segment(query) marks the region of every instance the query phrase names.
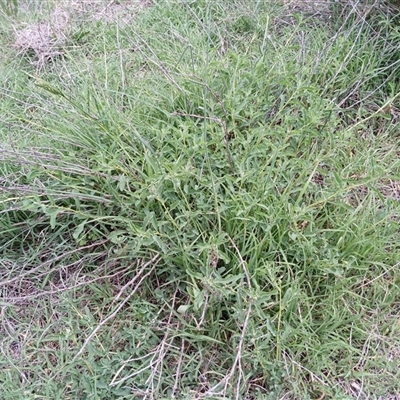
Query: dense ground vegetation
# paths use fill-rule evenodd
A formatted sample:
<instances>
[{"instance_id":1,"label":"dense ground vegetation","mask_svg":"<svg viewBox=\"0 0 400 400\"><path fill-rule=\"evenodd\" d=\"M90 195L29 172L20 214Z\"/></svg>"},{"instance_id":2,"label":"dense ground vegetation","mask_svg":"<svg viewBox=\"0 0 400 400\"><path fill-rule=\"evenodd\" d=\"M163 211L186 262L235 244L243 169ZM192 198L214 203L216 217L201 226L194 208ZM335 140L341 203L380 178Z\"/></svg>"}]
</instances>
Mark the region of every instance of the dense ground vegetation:
<instances>
[{"instance_id":1,"label":"dense ground vegetation","mask_svg":"<svg viewBox=\"0 0 400 400\"><path fill-rule=\"evenodd\" d=\"M396 15L377 8L337 6L311 14L272 1L196 1L148 3L114 2L114 18L107 18L110 1L80 9L72 1L61 6L68 18L41 43L48 18L54 19L56 5L37 2L3 2L1 21L0 94L0 294L0 373L1 399L395 399L400 392L400 272L399 268L400 168L399 156L400 32ZM43 29L37 43L28 42L36 28Z\"/></svg>"}]
</instances>

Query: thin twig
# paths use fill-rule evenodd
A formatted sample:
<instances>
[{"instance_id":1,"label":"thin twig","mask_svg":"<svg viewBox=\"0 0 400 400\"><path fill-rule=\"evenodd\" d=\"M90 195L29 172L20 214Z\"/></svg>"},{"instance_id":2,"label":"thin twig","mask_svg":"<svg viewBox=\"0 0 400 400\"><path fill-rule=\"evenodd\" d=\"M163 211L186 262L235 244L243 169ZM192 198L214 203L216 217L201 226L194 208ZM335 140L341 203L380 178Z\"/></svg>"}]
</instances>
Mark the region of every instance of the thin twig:
<instances>
[{"instance_id":1,"label":"thin twig","mask_svg":"<svg viewBox=\"0 0 400 400\"><path fill-rule=\"evenodd\" d=\"M237 347L237 354L233 365L229 374L232 377L235 371L236 365L238 365L239 373L236 390L236 399L239 400L241 378L243 375L242 365L241 363L243 346L244 344L245 335L251 313L252 307L252 301L250 297L245 320L243 324L239 345ZM249 292L251 289L251 281L250 277L245 261L244 261L238 248L232 238L228 236L229 240L231 241L232 245L237 253L241 264L246 276ZM228 381L227 379L225 386L227 388Z\"/></svg>"},{"instance_id":2,"label":"thin twig","mask_svg":"<svg viewBox=\"0 0 400 400\"><path fill-rule=\"evenodd\" d=\"M244 375L241 362L242 360L242 353L244 342L246 332L251 313L252 309L252 301L250 300L246 315L246 316L242 329L239 345L237 347L237 353L234 364L233 365L231 370L230 375L233 376L236 366L237 365L238 365L239 373L236 390L236 400L240 400L240 387L241 379Z\"/></svg>"},{"instance_id":3,"label":"thin twig","mask_svg":"<svg viewBox=\"0 0 400 400\"><path fill-rule=\"evenodd\" d=\"M310 370L303 366L297 362L286 353L284 351L285 356L287 356L290 360L290 361L301 369L309 373L312 378L316 380L324 386L328 386L327 383L326 383L314 373Z\"/></svg>"},{"instance_id":4,"label":"thin twig","mask_svg":"<svg viewBox=\"0 0 400 400\"><path fill-rule=\"evenodd\" d=\"M86 246L79 247L79 248L68 251L58 256L48 260L42 263L41 264L25 273L19 275L13 278L0 282L0 287L7 285L16 281L18 281L27 276L31 275L38 270L43 269L46 265L50 265L57 261L63 259L67 256L73 254L78 251L84 250L95 247L100 246L110 241L107 239L105 240L99 241Z\"/></svg>"},{"instance_id":5,"label":"thin twig","mask_svg":"<svg viewBox=\"0 0 400 400\"><path fill-rule=\"evenodd\" d=\"M232 238L228 236L229 240L231 241L232 245L237 253L241 264L246 276L247 282L249 289L251 288L251 281L250 277L245 261L244 261L238 248Z\"/></svg>"},{"instance_id":6,"label":"thin twig","mask_svg":"<svg viewBox=\"0 0 400 400\"><path fill-rule=\"evenodd\" d=\"M222 120L220 118L216 117L208 117L203 115L186 113L177 111L173 111L175 112L171 113L172 116L178 116L191 117L200 119L204 119L219 122L217 123L222 124Z\"/></svg>"},{"instance_id":7,"label":"thin twig","mask_svg":"<svg viewBox=\"0 0 400 400\"><path fill-rule=\"evenodd\" d=\"M172 396L174 396L178 389L180 373L181 371L183 357L185 346L185 342L183 336L181 339L181 350L178 362L176 369L175 378L174 384L172 390Z\"/></svg>"},{"instance_id":8,"label":"thin twig","mask_svg":"<svg viewBox=\"0 0 400 400\"><path fill-rule=\"evenodd\" d=\"M353 125L348 128L347 131L349 131L366 122L373 118L382 113L384 113L388 106L389 106L396 101L399 96L400 98L400 92L399 92L387 101L377 110L366 118L362 119Z\"/></svg>"},{"instance_id":9,"label":"thin twig","mask_svg":"<svg viewBox=\"0 0 400 400\"><path fill-rule=\"evenodd\" d=\"M203 325L205 319L205 315L208 308L209 296L208 292L207 294L206 292L205 297L204 304L201 317L199 322L198 323L196 319L196 326L198 330L200 330L202 325Z\"/></svg>"},{"instance_id":10,"label":"thin twig","mask_svg":"<svg viewBox=\"0 0 400 400\"><path fill-rule=\"evenodd\" d=\"M206 395L215 394L215 390L222 384L224 384L224 390L223 395L225 395L230 381L233 376L234 376L236 368L238 367L239 373L236 389L235 399L240 400L240 388L241 380L244 374L242 367L242 355L244 344L245 337L252 309L252 300L250 297L249 302L246 314L245 320L243 324L239 342L238 346L236 348L236 356L233 364L228 374L217 384L206 392ZM240 262L245 273L246 278L249 290L251 290L251 281L249 273L245 262L242 257L240 252L233 239L228 236L229 239L238 255Z\"/></svg>"},{"instance_id":11,"label":"thin twig","mask_svg":"<svg viewBox=\"0 0 400 400\"><path fill-rule=\"evenodd\" d=\"M72 290L82 286L86 286L95 282L101 280L109 279L122 274L128 270L128 268L123 269L115 273L110 275L105 275L89 280L78 283L74 285L54 290L44 291L35 294L23 296L13 297L6 297L6 300L10 302L15 301L22 301L29 300L40 297L52 295Z\"/></svg>"},{"instance_id":12,"label":"thin twig","mask_svg":"<svg viewBox=\"0 0 400 400\"><path fill-rule=\"evenodd\" d=\"M158 390L160 383L160 379L158 379L157 388L154 388L154 382L157 371L160 370L159 374L161 375L162 371L163 362L168 351L174 341L174 337L170 338L169 337L170 332L171 328L171 323L173 315L173 311L175 308L176 301L176 297L178 290L176 287L172 300L171 311L168 318L167 324L167 328L163 338L160 343L157 347L159 349L158 353L159 353L154 367L152 367L151 373L149 377L146 381L146 384L148 384L148 390L151 385L150 393L154 393Z\"/></svg>"},{"instance_id":13,"label":"thin twig","mask_svg":"<svg viewBox=\"0 0 400 400\"><path fill-rule=\"evenodd\" d=\"M124 368L125 368L126 364L126 362L122 365L114 376L112 380L109 385L110 387L115 386L116 386L131 378L140 374L150 368L156 363L157 363L157 360L152 359L149 363L149 364L142 368L138 370L136 370L131 374L120 379L120 380L116 381L116 379ZM154 354L157 352L156 350L152 352L143 357L137 359L139 359L144 358Z\"/></svg>"},{"instance_id":14,"label":"thin twig","mask_svg":"<svg viewBox=\"0 0 400 400\"><path fill-rule=\"evenodd\" d=\"M115 310L104 319L98 325L86 339L78 353L74 356L73 361L75 361L84 351L86 347L99 330L110 320L115 317L122 308L131 298L136 292L143 280L149 276L155 268L160 260L160 257L157 253L151 260L144 264L140 270L135 276L132 280L131 280L121 289L120 293L133 284L140 276L147 267L152 263L154 264L149 271L141 278L136 286L128 295L118 306Z\"/></svg>"},{"instance_id":15,"label":"thin twig","mask_svg":"<svg viewBox=\"0 0 400 400\"><path fill-rule=\"evenodd\" d=\"M375 281L381 278L387 274L392 270L400 266L400 262L398 262L387 270L382 273L373 279L361 285L356 288L358 290L364 287L369 285Z\"/></svg>"}]
</instances>

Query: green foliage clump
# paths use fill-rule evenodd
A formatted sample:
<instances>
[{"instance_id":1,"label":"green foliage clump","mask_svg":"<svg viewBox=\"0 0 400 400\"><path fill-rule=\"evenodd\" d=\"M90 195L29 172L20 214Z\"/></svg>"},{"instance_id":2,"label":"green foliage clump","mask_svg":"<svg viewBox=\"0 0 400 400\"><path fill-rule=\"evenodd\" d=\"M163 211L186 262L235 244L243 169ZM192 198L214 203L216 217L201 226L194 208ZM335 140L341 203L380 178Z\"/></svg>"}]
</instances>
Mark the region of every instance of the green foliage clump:
<instances>
[{"instance_id":1,"label":"green foliage clump","mask_svg":"<svg viewBox=\"0 0 400 400\"><path fill-rule=\"evenodd\" d=\"M4 341L6 362L13 361L0 375L6 392L20 397L124 399L129 398L237 398L278 399L289 393L293 398L344 398L363 380L362 393L379 395L398 388L398 373L389 356L396 333L394 309L399 296L397 183L399 174L397 105L400 94L399 64L393 55L400 41L392 22L378 15L374 21L354 20L351 26L306 19L301 14L286 16L280 7L261 2L183 2L176 4L155 4L137 15L134 24L95 22L81 47L66 49L65 58L48 65L40 74L16 72L12 90L2 108L7 122L0 132L4 147L2 170L3 192L0 202L5 300L5 319L18 322ZM30 320L19 310L21 298L30 310ZM16 339L25 328L28 332L26 339Z\"/></svg>"}]
</instances>

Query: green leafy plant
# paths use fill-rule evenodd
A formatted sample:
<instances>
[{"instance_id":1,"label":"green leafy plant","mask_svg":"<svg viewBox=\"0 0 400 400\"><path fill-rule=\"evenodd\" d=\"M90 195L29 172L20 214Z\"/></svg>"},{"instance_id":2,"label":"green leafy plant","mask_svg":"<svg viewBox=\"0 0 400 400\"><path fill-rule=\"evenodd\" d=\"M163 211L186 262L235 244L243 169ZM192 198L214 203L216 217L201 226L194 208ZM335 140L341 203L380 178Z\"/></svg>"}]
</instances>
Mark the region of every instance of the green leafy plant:
<instances>
[{"instance_id":1,"label":"green leafy plant","mask_svg":"<svg viewBox=\"0 0 400 400\"><path fill-rule=\"evenodd\" d=\"M400 44L390 21L380 14L366 24L355 8L345 22L310 19L267 2L183 2L179 4L156 3L136 15L134 24L87 18L85 43L67 49L63 62L47 63L40 73L17 57L3 74L5 100L0 106L5 123L0 132L3 141L0 202L1 287L4 301L2 355L0 359L4 398L149 398L265 399L350 398L387 396L399 390L396 364L399 281L398 266L398 131L399 65L393 58L393 49Z\"/></svg>"}]
</instances>

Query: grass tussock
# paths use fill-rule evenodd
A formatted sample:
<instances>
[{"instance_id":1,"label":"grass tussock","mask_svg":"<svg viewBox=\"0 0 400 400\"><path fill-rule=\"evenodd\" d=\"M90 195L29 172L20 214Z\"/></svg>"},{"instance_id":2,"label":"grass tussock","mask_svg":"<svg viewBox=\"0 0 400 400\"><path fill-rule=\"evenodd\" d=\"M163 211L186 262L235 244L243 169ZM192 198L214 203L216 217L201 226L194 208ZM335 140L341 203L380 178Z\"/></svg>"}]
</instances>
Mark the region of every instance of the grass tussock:
<instances>
[{"instance_id":1,"label":"grass tussock","mask_svg":"<svg viewBox=\"0 0 400 400\"><path fill-rule=\"evenodd\" d=\"M0 131L1 148L0 231L1 346L0 377L3 399L59 398L70 399L392 399L400 392L399 257L399 161L400 33L396 17L374 8L366 13L355 6L345 10L332 7L329 18L310 17L273 2L212 1L134 3L111 19L69 4L68 25L61 42L48 37L50 58L31 46L15 46L15 33L22 21L50 26L36 15L35 5L2 15ZM130 9L136 17L126 18ZM8 3L13 11L18 2Z\"/></svg>"}]
</instances>

